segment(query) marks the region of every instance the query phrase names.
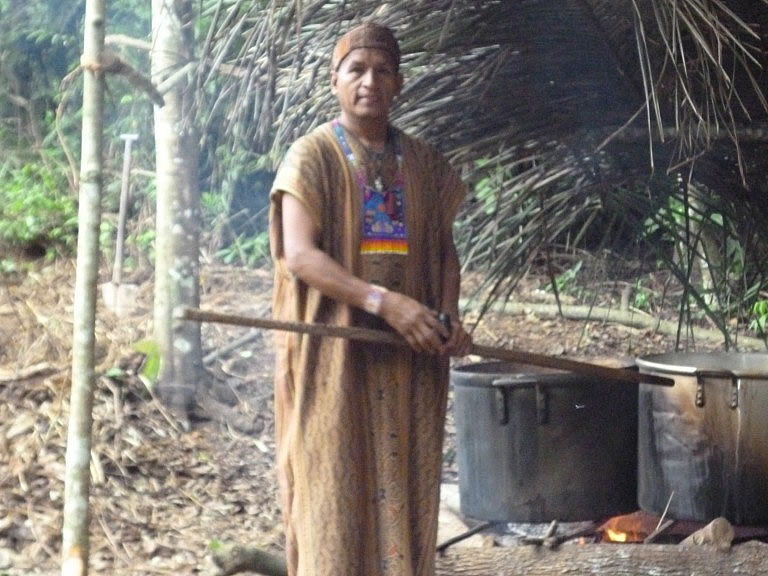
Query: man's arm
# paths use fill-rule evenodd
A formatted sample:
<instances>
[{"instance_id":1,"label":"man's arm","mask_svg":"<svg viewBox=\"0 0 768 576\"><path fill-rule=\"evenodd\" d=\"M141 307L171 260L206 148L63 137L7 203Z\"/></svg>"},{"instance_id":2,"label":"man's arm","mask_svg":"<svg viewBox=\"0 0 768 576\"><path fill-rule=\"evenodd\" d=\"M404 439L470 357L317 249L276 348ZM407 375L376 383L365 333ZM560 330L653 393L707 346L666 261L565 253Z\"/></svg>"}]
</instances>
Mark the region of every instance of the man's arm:
<instances>
[{"instance_id":1,"label":"man's arm","mask_svg":"<svg viewBox=\"0 0 768 576\"><path fill-rule=\"evenodd\" d=\"M307 284L333 299L352 306L364 308L366 300L375 288L370 284L352 274L318 247L319 232L305 206L295 196L285 193L281 197L282 211L283 248L287 268L293 274ZM389 291L383 293L378 314L400 334L404 337L413 349L420 352L437 353L445 351L440 335L449 336L437 319L436 313L412 298L397 292Z\"/></svg>"}]
</instances>

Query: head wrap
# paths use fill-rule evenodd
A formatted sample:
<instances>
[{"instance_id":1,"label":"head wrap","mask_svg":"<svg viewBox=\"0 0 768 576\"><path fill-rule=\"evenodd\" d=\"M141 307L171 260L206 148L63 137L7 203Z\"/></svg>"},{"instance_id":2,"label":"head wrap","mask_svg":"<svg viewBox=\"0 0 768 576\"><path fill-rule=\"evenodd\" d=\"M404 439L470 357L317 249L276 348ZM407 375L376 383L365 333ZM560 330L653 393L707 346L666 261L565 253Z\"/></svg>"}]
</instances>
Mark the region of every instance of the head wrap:
<instances>
[{"instance_id":1,"label":"head wrap","mask_svg":"<svg viewBox=\"0 0 768 576\"><path fill-rule=\"evenodd\" d=\"M391 30L385 26L370 22L366 22L352 29L339 39L334 49L331 62L331 70L337 71L341 63L351 51L361 48L371 48L383 50L391 56L396 68L399 68L401 54L397 40Z\"/></svg>"}]
</instances>

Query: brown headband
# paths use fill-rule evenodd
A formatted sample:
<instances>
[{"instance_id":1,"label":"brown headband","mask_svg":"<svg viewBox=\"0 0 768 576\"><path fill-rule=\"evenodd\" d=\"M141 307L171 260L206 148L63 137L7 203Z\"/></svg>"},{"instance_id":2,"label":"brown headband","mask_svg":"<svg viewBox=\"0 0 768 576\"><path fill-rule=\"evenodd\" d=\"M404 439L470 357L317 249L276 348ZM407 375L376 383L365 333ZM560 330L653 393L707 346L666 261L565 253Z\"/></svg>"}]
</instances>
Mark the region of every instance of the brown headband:
<instances>
[{"instance_id":1,"label":"brown headband","mask_svg":"<svg viewBox=\"0 0 768 576\"><path fill-rule=\"evenodd\" d=\"M398 42L390 29L383 25L368 22L355 27L340 38L334 49L331 62L331 70L337 71L341 63L351 51L361 48L371 48L383 50L391 56L397 69L399 66L401 57Z\"/></svg>"}]
</instances>

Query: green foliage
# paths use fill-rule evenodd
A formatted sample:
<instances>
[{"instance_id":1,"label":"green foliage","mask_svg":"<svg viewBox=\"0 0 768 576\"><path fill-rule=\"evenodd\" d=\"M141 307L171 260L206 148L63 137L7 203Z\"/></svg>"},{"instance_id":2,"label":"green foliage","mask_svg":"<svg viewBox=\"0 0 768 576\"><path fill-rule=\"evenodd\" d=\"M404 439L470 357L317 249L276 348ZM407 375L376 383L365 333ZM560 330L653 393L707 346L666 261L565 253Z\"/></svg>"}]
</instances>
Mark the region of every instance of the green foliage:
<instances>
[{"instance_id":1,"label":"green foliage","mask_svg":"<svg viewBox=\"0 0 768 576\"><path fill-rule=\"evenodd\" d=\"M644 223L644 233L648 238L656 234L662 234L664 240L671 240L669 233L669 229L673 230L683 225L685 217L683 204L676 196L667 196L665 204L660 207L654 215L648 217Z\"/></svg>"},{"instance_id":2,"label":"green foliage","mask_svg":"<svg viewBox=\"0 0 768 576\"><path fill-rule=\"evenodd\" d=\"M254 231L253 227L248 227L247 232L237 233L237 225L239 218L233 218L229 216L230 204L226 195L231 194L230 190L226 190L221 193L204 192L201 196L201 208L204 226L210 229L218 227L225 227L233 231L235 236L227 245L217 250L214 256L219 260L230 265L241 265L255 267L263 264L270 258L269 247L269 239L265 223L260 231ZM243 207L244 212L249 212L248 207Z\"/></svg>"},{"instance_id":3,"label":"green foliage","mask_svg":"<svg viewBox=\"0 0 768 576\"><path fill-rule=\"evenodd\" d=\"M62 79L78 67L81 53L85 0L21 2L14 0L0 0L0 20L5 26L0 42L0 148L4 153L5 166L0 164L0 247L45 247L49 257L57 253L71 253L76 240L76 191L65 192L72 183L65 178L70 169L64 160L55 126L57 105L66 99L59 125L64 142L73 154L80 148L81 102L82 82L77 80L62 86ZM152 105L146 96L131 86L119 75L108 78L105 107L105 174L119 173L124 144L119 135L126 132L141 133L141 138L134 146L134 166L152 166L154 162L152 128ZM150 39L150 5L144 0L123 0L107 3L108 34L123 34L139 39ZM118 46L112 49L139 71L147 73L149 69L149 54ZM117 205L120 186L119 177L107 176L104 182L104 206ZM134 183L132 198L143 200L154 183L144 180ZM102 227L102 246L110 247L114 230L107 226ZM4 270L14 269L15 263L7 259L1 264ZM144 237L139 240L151 246L151 239ZM126 241L128 245L133 241L129 229Z\"/></svg>"},{"instance_id":4,"label":"green foliage","mask_svg":"<svg viewBox=\"0 0 768 576\"><path fill-rule=\"evenodd\" d=\"M265 231L252 236L242 236L237 238L228 246L220 250L216 253L216 257L225 263L234 265L236 264L255 267L263 264L270 259L268 232Z\"/></svg>"},{"instance_id":5,"label":"green foliage","mask_svg":"<svg viewBox=\"0 0 768 576\"><path fill-rule=\"evenodd\" d=\"M204 222L210 225L214 223L219 219L225 217L228 209L226 199L223 195L206 191L201 194L201 210L203 222Z\"/></svg>"},{"instance_id":6,"label":"green foliage","mask_svg":"<svg viewBox=\"0 0 768 576\"><path fill-rule=\"evenodd\" d=\"M208 150L206 157L208 172L203 180L208 190L201 193L201 206L203 229L211 231L212 244L211 251L217 259L227 264L253 267L263 265L269 258L267 225L268 221L269 193L275 174L268 169L273 160L269 154L258 154L245 149L219 146Z\"/></svg>"},{"instance_id":7,"label":"green foliage","mask_svg":"<svg viewBox=\"0 0 768 576\"><path fill-rule=\"evenodd\" d=\"M161 366L161 359L160 350L157 342L150 340L142 340L133 344L133 349L144 355L145 359L140 376L149 389L153 389L158 380Z\"/></svg>"},{"instance_id":8,"label":"green foliage","mask_svg":"<svg viewBox=\"0 0 768 576\"><path fill-rule=\"evenodd\" d=\"M125 377L125 371L118 366L114 366L107 370L104 376L111 379L119 379Z\"/></svg>"},{"instance_id":9,"label":"green foliage","mask_svg":"<svg viewBox=\"0 0 768 576\"><path fill-rule=\"evenodd\" d=\"M77 231L77 211L76 202L71 196L61 192L67 189L67 183L62 173L55 168L41 163L28 163L21 167L11 167L6 164L0 170L0 244L23 249L37 244L46 248L46 256L53 256L57 251L71 252L76 245Z\"/></svg>"},{"instance_id":10,"label":"green foliage","mask_svg":"<svg viewBox=\"0 0 768 576\"><path fill-rule=\"evenodd\" d=\"M749 328L756 333L762 335L766 335L766 326L768 323L768 300L762 299L754 303L752 310L752 317Z\"/></svg>"},{"instance_id":11,"label":"green foliage","mask_svg":"<svg viewBox=\"0 0 768 576\"><path fill-rule=\"evenodd\" d=\"M3 55L2 62L3 75L16 79L21 83L22 96L31 100L53 98L59 82L79 56L84 0L63 3L55 0L33 2L0 2L0 19L4 24L4 32L0 40L0 51Z\"/></svg>"},{"instance_id":12,"label":"green foliage","mask_svg":"<svg viewBox=\"0 0 768 576\"><path fill-rule=\"evenodd\" d=\"M632 307L636 309L646 311L650 310L652 301L652 294L642 286L642 282L638 281L635 287Z\"/></svg>"},{"instance_id":13,"label":"green foliage","mask_svg":"<svg viewBox=\"0 0 768 576\"><path fill-rule=\"evenodd\" d=\"M154 243L156 234L154 229L148 229L135 236L134 241L138 248L148 254L152 259L154 256Z\"/></svg>"},{"instance_id":14,"label":"green foliage","mask_svg":"<svg viewBox=\"0 0 768 576\"><path fill-rule=\"evenodd\" d=\"M573 266L554 278L554 283L558 293L569 293L580 292L580 289L578 281L578 275L583 265L583 261L580 260ZM551 290L552 286L548 285L547 289Z\"/></svg>"},{"instance_id":15,"label":"green foliage","mask_svg":"<svg viewBox=\"0 0 768 576\"><path fill-rule=\"evenodd\" d=\"M8 276L14 274L18 271L18 265L14 260L8 259L0 259L0 276Z\"/></svg>"},{"instance_id":16,"label":"green foliage","mask_svg":"<svg viewBox=\"0 0 768 576\"><path fill-rule=\"evenodd\" d=\"M488 215L493 214L497 212L501 196L502 185L506 176L504 167L499 164L492 163L486 157L475 161L475 166L479 179L473 183L473 190L478 201L482 203L483 211Z\"/></svg>"},{"instance_id":17,"label":"green foliage","mask_svg":"<svg viewBox=\"0 0 768 576\"><path fill-rule=\"evenodd\" d=\"M100 224L99 239L99 245L101 250L106 254L111 253L114 247L116 232L116 226L111 221L105 220L101 220Z\"/></svg>"}]
</instances>

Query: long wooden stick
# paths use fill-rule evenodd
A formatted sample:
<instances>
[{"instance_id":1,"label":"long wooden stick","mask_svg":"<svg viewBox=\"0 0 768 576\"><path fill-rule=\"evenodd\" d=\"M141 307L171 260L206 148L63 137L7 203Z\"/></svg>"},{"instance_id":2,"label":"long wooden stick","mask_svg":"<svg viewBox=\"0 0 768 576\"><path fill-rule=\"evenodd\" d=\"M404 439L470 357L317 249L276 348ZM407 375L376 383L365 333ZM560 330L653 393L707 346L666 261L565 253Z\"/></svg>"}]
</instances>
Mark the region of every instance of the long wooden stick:
<instances>
[{"instance_id":1,"label":"long wooden stick","mask_svg":"<svg viewBox=\"0 0 768 576\"><path fill-rule=\"evenodd\" d=\"M198 309L184 308L177 313L177 318L192 321L217 323L272 330L287 331L325 337L334 337L386 345L408 346L407 342L397 334L366 328L287 322L264 318L220 313ZM607 367L579 361L529 352L474 344L469 354L482 357L579 373L602 379L670 386L674 385L673 379L650 374L642 374L631 370Z\"/></svg>"}]
</instances>

